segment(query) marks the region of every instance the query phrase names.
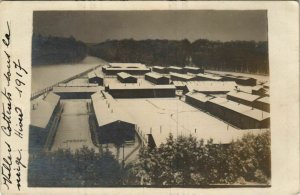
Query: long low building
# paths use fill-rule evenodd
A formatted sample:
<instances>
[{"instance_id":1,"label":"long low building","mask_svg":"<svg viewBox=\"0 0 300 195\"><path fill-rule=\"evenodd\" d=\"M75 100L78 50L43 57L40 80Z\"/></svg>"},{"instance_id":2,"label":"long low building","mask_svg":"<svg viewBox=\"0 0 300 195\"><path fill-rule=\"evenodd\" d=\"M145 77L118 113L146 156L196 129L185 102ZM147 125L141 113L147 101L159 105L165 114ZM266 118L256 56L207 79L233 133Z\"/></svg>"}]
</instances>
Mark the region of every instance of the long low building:
<instances>
[{"instance_id":1,"label":"long low building","mask_svg":"<svg viewBox=\"0 0 300 195\"><path fill-rule=\"evenodd\" d=\"M107 98L103 96L100 91L91 96L92 103L92 107L95 114L96 121L97 127L96 132L96 136L100 144L109 144L107 143L121 144L127 141L135 141L135 122L129 117L130 116L117 106L115 100L112 98Z\"/></svg>"},{"instance_id":2,"label":"long low building","mask_svg":"<svg viewBox=\"0 0 300 195\"><path fill-rule=\"evenodd\" d=\"M190 73L195 74L204 73L204 69L202 68L188 66L184 66L186 67L183 67L185 73Z\"/></svg>"},{"instance_id":3,"label":"long low building","mask_svg":"<svg viewBox=\"0 0 300 195\"><path fill-rule=\"evenodd\" d=\"M251 86L255 86L257 82L257 80L253 78L241 76L237 77L235 81L236 81L237 84L242 85Z\"/></svg>"},{"instance_id":4,"label":"long low building","mask_svg":"<svg viewBox=\"0 0 300 195\"><path fill-rule=\"evenodd\" d=\"M244 129L250 129L269 128L270 126L270 114L266 112L256 109L252 107L237 103L224 98L217 97L208 101L207 102L207 109L210 113L231 124L239 128Z\"/></svg>"},{"instance_id":5,"label":"long low building","mask_svg":"<svg viewBox=\"0 0 300 195\"><path fill-rule=\"evenodd\" d=\"M146 98L167 97L175 97L175 93L176 89L174 85L148 85L142 86L135 84L137 85L125 85L115 84L112 84L108 85L107 90L114 98Z\"/></svg>"},{"instance_id":6,"label":"long low building","mask_svg":"<svg viewBox=\"0 0 300 195\"><path fill-rule=\"evenodd\" d=\"M170 82L169 78L165 76L152 72L145 74L145 80L146 80L158 85L169 84Z\"/></svg>"},{"instance_id":7,"label":"long low building","mask_svg":"<svg viewBox=\"0 0 300 195\"><path fill-rule=\"evenodd\" d=\"M124 72L119 72L121 73L117 73L117 79L122 83L137 83L137 78L132 76L132 75L129 74Z\"/></svg>"},{"instance_id":8,"label":"long low building","mask_svg":"<svg viewBox=\"0 0 300 195\"><path fill-rule=\"evenodd\" d=\"M149 67L148 69L144 64L136 63L110 63L110 66L103 66L101 71L107 75L115 75L118 73L123 72L134 75L142 75L146 74L146 73L151 71Z\"/></svg>"},{"instance_id":9,"label":"long low building","mask_svg":"<svg viewBox=\"0 0 300 195\"><path fill-rule=\"evenodd\" d=\"M48 137L51 125L51 121L53 121L54 116L57 111L59 110L60 104L60 96L57 95L51 92L44 99L32 104L31 106L32 106L30 114L30 118L29 139L29 145L30 153L34 153L34 152L42 150L45 145L46 141Z\"/></svg>"},{"instance_id":10,"label":"long low building","mask_svg":"<svg viewBox=\"0 0 300 195\"><path fill-rule=\"evenodd\" d=\"M189 104L195 107L205 111L207 110L207 101L208 101L214 98L213 96L208 95L201 93L194 92L190 92L185 95L185 101Z\"/></svg>"},{"instance_id":11,"label":"long low building","mask_svg":"<svg viewBox=\"0 0 300 195\"><path fill-rule=\"evenodd\" d=\"M168 69L169 72L171 73L171 72L184 74L185 72L183 68L182 67L174 66L169 66Z\"/></svg>"},{"instance_id":12,"label":"long low building","mask_svg":"<svg viewBox=\"0 0 300 195\"><path fill-rule=\"evenodd\" d=\"M109 63L109 66L115 68L146 68L146 65L141 63Z\"/></svg>"},{"instance_id":13,"label":"long low building","mask_svg":"<svg viewBox=\"0 0 300 195\"><path fill-rule=\"evenodd\" d=\"M93 71L89 73L88 74L88 79L89 83L97 84L99 85L103 85L103 81L104 79L103 75L98 72L100 71Z\"/></svg>"},{"instance_id":14,"label":"long low building","mask_svg":"<svg viewBox=\"0 0 300 195\"><path fill-rule=\"evenodd\" d=\"M238 103L245 104L243 105L253 106L254 101L260 98L260 96L247 93L240 91L232 90L234 91L232 91L228 93L227 94L227 99L234 101Z\"/></svg>"},{"instance_id":15,"label":"long low building","mask_svg":"<svg viewBox=\"0 0 300 195\"><path fill-rule=\"evenodd\" d=\"M153 66L152 69L153 72L162 73L160 74L165 74L169 73L169 71L167 67L157 66Z\"/></svg>"},{"instance_id":16,"label":"long low building","mask_svg":"<svg viewBox=\"0 0 300 195\"><path fill-rule=\"evenodd\" d=\"M211 74L206 74L200 73L196 75L196 80L201 81L222 81L223 78L222 77Z\"/></svg>"},{"instance_id":17,"label":"long low building","mask_svg":"<svg viewBox=\"0 0 300 195\"><path fill-rule=\"evenodd\" d=\"M58 87L95 87L99 86L98 84L94 83L60 83L59 82Z\"/></svg>"},{"instance_id":18,"label":"long low building","mask_svg":"<svg viewBox=\"0 0 300 195\"><path fill-rule=\"evenodd\" d=\"M217 81L189 81L191 82L186 82L186 91L188 91L192 92L193 91L208 94L225 94L235 89L236 85L236 83L232 81L221 81L223 82Z\"/></svg>"},{"instance_id":19,"label":"long low building","mask_svg":"<svg viewBox=\"0 0 300 195\"><path fill-rule=\"evenodd\" d=\"M239 76L235 76L228 74L221 76L224 78L221 80L228 81L235 81L237 84L241 85L250 86L255 86L257 82L257 80L253 78L249 77Z\"/></svg>"},{"instance_id":20,"label":"long low building","mask_svg":"<svg viewBox=\"0 0 300 195\"><path fill-rule=\"evenodd\" d=\"M56 86L58 87L53 87L53 92L61 97L61 99L90 99L92 94L96 92L104 89L103 87L99 86L93 86L83 87L85 86L79 87L64 87Z\"/></svg>"},{"instance_id":21,"label":"long low building","mask_svg":"<svg viewBox=\"0 0 300 195\"><path fill-rule=\"evenodd\" d=\"M172 81L191 81L195 80L196 77L191 75L178 73L176 72L170 72L170 77Z\"/></svg>"},{"instance_id":22,"label":"long low building","mask_svg":"<svg viewBox=\"0 0 300 195\"><path fill-rule=\"evenodd\" d=\"M270 112L270 102L269 97L265 97L258 99L254 101L253 106L254 107L261 110L268 112Z\"/></svg>"}]
</instances>

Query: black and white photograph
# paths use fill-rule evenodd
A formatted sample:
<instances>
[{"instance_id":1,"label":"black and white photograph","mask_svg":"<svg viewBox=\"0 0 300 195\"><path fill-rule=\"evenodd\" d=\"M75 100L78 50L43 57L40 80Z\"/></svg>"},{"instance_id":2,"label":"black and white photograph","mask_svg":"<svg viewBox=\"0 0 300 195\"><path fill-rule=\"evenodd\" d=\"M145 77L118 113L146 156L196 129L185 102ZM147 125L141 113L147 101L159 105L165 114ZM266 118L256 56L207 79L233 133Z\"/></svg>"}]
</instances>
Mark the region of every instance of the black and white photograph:
<instances>
[{"instance_id":1,"label":"black and white photograph","mask_svg":"<svg viewBox=\"0 0 300 195\"><path fill-rule=\"evenodd\" d=\"M239 187L271 187L271 147L268 33L268 19L266 10L170 10L124 11L33 11L32 57L32 75L30 109L28 187L190 187L194 188Z\"/></svg>"}]
</instances>

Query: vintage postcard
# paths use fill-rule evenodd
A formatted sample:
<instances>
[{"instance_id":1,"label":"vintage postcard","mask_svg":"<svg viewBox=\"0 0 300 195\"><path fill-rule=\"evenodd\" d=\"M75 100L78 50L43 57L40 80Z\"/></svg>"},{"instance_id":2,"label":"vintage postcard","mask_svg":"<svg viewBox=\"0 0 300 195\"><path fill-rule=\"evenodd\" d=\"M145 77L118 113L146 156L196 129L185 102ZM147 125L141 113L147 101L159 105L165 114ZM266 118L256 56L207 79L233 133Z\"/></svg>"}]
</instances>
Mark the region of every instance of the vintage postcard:
<instances>
[{"instance_id":1,"label":"vintage postcard","mask_svg":"<svg viewBox=\"0 0 300 195\"><path fill-rule=\"evenodd\" d=\"M298 194L299 190L299 32L298 3L290 1L264 2L158 2L132 2L4 2L0 3L1 72L1 194L8 194L179 194Z\"/></svg>"}]
</instances>

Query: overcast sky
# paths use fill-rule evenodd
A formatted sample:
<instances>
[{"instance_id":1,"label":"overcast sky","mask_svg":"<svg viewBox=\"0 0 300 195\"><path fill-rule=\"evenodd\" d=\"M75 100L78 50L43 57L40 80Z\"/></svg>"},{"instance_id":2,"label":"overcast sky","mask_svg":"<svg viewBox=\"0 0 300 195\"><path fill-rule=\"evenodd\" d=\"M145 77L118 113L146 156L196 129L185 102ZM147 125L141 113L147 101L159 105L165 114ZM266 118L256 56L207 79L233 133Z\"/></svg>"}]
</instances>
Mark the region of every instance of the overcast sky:
<instances>
[{"instance_id":1,"label":"overcast sky","mask_svg":"<svg viewBox=\"0 0 300 195\"><path fill-rule=\"evenodd\" d=\"M42 12L34 12L33 23L34 33L38 33L44 35L60 36L67 37L73 36L77 39L87 43L97 43L102 42L108 39L125 39L132 38L136 40L149 39L162 39L177 40L186 39L193 41L200 38L204 39L225 41L236 40L244 40L267 41L267 11L92 11L56 11L46 12Z\"/></svg>"}]
</instances>

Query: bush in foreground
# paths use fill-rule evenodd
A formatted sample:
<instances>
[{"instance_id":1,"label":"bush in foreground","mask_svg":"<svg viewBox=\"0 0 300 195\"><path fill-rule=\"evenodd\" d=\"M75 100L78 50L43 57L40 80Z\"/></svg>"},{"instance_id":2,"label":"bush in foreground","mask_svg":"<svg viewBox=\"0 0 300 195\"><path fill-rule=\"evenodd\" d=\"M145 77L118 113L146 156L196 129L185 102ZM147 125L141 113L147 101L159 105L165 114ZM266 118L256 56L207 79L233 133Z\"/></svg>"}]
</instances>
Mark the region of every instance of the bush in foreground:
<instances>
[{"instance_id":1,"label":"bush in foreground","mask_svg":"<svg viewBox=\"0 0 300 195\"><path fill-rule=\"evenodd\" d=\"M198 140L192 136L188 137L179 137L175 140L171 134L165 144L161 144L158 148L143 148L140 152L138 162L132 164L127 167L125 182L130 185L153 185L186 186L216 184L247 184L247 182L262 184L268 184L271 175L270 142L270 131L259 135L255 135L249 134L245 136L240 140L235 141L228 145L214 144L212 139L206 143L202 140Z\"/></svg>"}]
</instances>

